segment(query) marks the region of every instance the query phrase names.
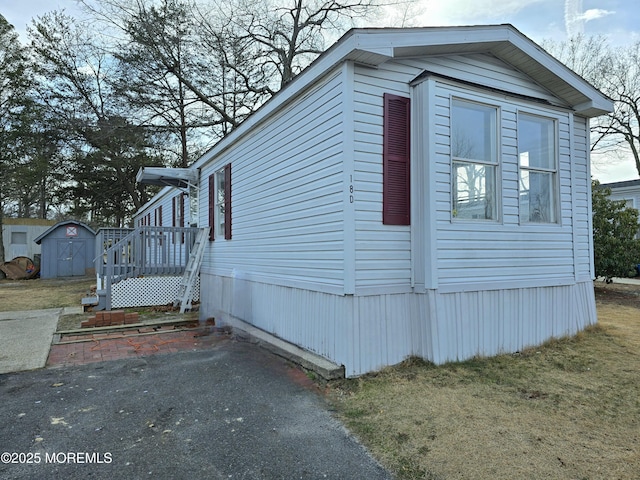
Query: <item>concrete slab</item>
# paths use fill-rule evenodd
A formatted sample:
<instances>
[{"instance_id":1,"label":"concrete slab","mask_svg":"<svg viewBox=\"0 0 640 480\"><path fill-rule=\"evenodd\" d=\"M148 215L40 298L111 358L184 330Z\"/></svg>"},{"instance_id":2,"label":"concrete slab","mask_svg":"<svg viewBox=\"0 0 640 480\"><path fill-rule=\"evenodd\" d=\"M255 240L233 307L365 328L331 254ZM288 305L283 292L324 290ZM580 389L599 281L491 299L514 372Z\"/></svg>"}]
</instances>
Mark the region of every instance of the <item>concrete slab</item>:
<instances>
[{"instance_id":1,"label":"concrete slab","mask_svg":"<svg viewBox=\"0 0 640 480\"><path fill-rule=\"evenodd\" d=\"M626 278L615 277L613 278L612 279L612 283L624 284L631 285L636 285L640 286L640 277ZM595 279L594 283L602 282L602 283L606 282L604 277L599 277Z\"/></svg>"},{"instance_id":2,"label":"concrete slab","mask_svg":"<svg viewBox=\"0 0 640 480\"><path fill-rule=\"evenodd\" d=\"M631 285L636 285L640 286L640 277L630 278L619 278L615 277L617 278L613 278L613 283L617 283Z\"/></svg>"},{"instance_id":3,"label":"concrete slab","mask_svg":"<svg viewBox=\"0 0 640 480\"><path fill-rule=\"evenodd\" d=\"M62 307L54 309L13 312L0 312L0 374L14 372L37 369L45 366L54 333L56 329L59 316L63 311Z\"/></svg>"},{"instance_id":4,"label":"concrete slab","mask_svg":"<svg viewBox=\"0 0 640 480\"><path fill-rule=\"evenodd\" d=\"M285 341L251 325L235 317L225 317L224 322L233 328L233 332L236 337L247 340L257 345L306 369L315 373L326 380L340 379L345 377L345 373L344 366L336 364L321 356Z\"/></svg>"}]
</instances>

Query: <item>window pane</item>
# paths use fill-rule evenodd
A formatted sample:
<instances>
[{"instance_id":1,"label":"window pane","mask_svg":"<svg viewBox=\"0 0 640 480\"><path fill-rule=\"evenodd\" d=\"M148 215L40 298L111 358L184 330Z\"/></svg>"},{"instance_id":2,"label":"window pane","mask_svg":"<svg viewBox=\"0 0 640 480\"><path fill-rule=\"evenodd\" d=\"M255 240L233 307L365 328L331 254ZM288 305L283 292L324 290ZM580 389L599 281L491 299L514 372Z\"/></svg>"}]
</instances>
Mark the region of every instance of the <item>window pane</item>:
<instances>
[{"instance_id":1,"label":"window pane","mask_svg":"<svg viewBox=\"0 0 640 480\"><path fill-rule=\"evenodd\" d=\"M531 116L523 114L519 114L518 119L518 146L520 165L525 167L551 169L555 169L555 138L554 131L555 129L553 120L549 119Z\"/></svg>"},{"instance_id":2,"label":"window pane","mask_svg":"<svg viewBox=\"0 0 640 480\"><path fill-rule=\"evenodd\" d=\"M454 100L452 107L452 122L451 141L452 157L489 162L495 162L497 158L496 149L496 109L492 107Z\"/></svg>"},{"instance_id":3,"label":"window pane","mask_svg":"<svg viewBox=\"0 0 640 480\"><path fill-rule=\"evenodd\" d=\"M453 162L453 174L454 178L453 191L453 216L462 219L496 219L496 194L495 189L496 167L487 165Z\"/></svg>"},{"instance_id":4,"label":"window pane","mask_svg":"<svg viewBox=\"0 0 640 480\"><path fill-rule=\"evenodd\" d=\"M541 173L525 170L521 170L520 177L520 198L521 218L523 222L528 222L549 223L556 222L556 209L554 197L553 173Z\"/></svg>"},{"instance_id":5,"label":"window pane","mask_svg":"<svg viewBox=\"0 0 640 480\"><path fill-rule=\"evenodd\" d=\"M12 232L11 235L11 244L18 245L18 244L22 245L26 245L27 243L27 236L26 232Z\"/></svg>"},{"instance_id":6,"label":"window pane","mask_svg":"<svg viewBox=\"0 0 640 480\"><path fill-rule=\"evenodd\" d=\"M224 236L225 204L225 182L224 171L223 169L216 172L216 203L217 223L217 227L216 236Z\"/></svg>"}]
</instances>

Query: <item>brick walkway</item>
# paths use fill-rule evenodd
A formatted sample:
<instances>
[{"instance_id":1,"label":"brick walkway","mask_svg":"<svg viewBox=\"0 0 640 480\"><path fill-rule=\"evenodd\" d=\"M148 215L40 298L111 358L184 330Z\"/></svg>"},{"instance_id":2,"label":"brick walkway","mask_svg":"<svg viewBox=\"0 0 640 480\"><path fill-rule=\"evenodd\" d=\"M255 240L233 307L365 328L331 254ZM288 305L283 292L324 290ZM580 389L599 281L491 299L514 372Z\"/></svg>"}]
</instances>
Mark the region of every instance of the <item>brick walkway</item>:
<instances>
[{"instance_id":1,"label":"brick walkway","mask_svg":"<svg viewBox=\"0 0 640 480\"><path fill-rule=\"evenodd\" d=\"M198 350L209 348L219 343L229 336L226 331L217 330L212 327L203 327L175 330L175 326L164 326L160 327L147 326L124 331L97 333L89 333L77 335L63 335L58 343L52 345L48 357L47 366L59 366L74 365L159 354Z\"/></svg>"}]
</instances>

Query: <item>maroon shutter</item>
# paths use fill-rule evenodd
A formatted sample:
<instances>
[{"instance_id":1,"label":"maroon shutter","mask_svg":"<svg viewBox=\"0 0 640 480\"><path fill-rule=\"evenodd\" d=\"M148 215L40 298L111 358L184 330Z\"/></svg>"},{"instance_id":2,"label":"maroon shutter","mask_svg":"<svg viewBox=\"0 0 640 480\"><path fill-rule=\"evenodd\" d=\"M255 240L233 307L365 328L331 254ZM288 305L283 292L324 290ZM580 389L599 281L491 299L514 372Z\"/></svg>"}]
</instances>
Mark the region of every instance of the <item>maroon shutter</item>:
<instances>
[{"instance_id":1,"label":"maroon shutter","mask_svg":"<svg viewBox=\"0 0 640 480\"><path fill-rule=\"evenodd\" d=\"M208 206L209 228L209 241L215 241L215 192L216 188L215 181L215 174L209 175L209 190L208 199L209 203Z\"/></svg>"},{"instance_id":2,"label":"maroon shutter","mask_svg":"<svg viewBox=\"0 0 640 480\"><path fill-rule=\"evenodd\" d=\"M177 226L184 227L186 226L185 211L185 202L187 197L186 193L182 193L180 197L179 198L179 217L181 220L181 224Z\"/></svg>"},{"instance_id":3,"label":"maroon shutter","mask_svg":"<svg viewBox=\"0 0 640 480\"><path fill-rule=\"evenodd\" d=\"M231 164L227 164L224 169L225 183L224 203L225 213L224 223L225 233L225 239L232 239L231 230L232 225L231 222Z\"/></svg>"},{"instance_id":4,"label":"maroon shutter","mask_svg":"<svg viewBox=\"0 0 640 480\"><path fill-rule=\"evenodd\" d=\"M390 94L384 94L383 164L383 224L390 225L410 225L410 99Z\"/></svg>"}]
</instances>

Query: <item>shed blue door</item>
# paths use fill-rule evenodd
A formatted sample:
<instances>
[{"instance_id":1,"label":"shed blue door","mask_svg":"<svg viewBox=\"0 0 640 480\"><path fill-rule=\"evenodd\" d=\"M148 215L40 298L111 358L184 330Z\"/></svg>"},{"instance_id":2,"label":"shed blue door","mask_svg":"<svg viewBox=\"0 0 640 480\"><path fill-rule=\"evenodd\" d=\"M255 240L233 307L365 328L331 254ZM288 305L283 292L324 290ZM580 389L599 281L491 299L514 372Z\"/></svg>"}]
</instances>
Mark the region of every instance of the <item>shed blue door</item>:
<instances>
[{"instance_id":1,"label":"shed blue door","mask_svg":"<svg viewBox=\"0 0 640 480\"><path fill-rule=\"evenodd\" d=\"M85 276L86 251L85 246L85 241L76 239L73 240L70 239L66 240L57 240L57 276Z\"/></svg>"}]
</instances>

